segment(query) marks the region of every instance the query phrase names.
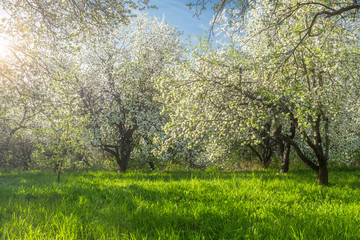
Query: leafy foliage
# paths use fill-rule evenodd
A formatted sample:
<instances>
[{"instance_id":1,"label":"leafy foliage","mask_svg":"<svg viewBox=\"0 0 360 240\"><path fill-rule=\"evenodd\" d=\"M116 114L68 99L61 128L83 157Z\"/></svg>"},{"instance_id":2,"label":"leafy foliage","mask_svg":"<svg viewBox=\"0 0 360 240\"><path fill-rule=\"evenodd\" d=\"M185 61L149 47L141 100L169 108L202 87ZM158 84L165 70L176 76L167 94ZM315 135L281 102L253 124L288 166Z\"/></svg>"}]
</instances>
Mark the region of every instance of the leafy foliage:
<instances>
[{"instance_id":1,"label":"leafy foliage","mask_svg":"<svg viewBox=\"0 0 360 240\"><path fill-rule=\"evenodd\" d=\"M307 20L319 11L319 7L304 7L299 3L299 9L292 9L292 2L279 1L274 5L272 1L265 1L249 9L245 15L238 9L234 8L223 12L218 21L226 33L232 40L230 47L216 50L210 49L206 41L200 42L199 47L194 49L186 62L174 70L173 77L164 78L164 85L170 86L163 95L163 99L172 111L172 122L168 124L169 131L192 137L205 137L212 133L220 142L224 138L238 140L251 145L269 145L262 154L271 151L271 141L283 141L292 146L300 158L310 167L318 173L319 183L327 184L327 164L333 149L331 143L333 139L349 139L348 145L359 138L350 139L353 133L352 121L358 118L357 111L348 111L350 105L359 108L357 100L359 71L359 35L357 31L359 24L358 18L347 21L336 15L329 19L321 18L310 29ZM348 114L352 115L345 127L341 122L347 121L340 117ZM294 129L302 141L294 141ZM310 35L310 31L316 31L323 34ZM288 9L290 12L288 17L283 15ZM341 132L335 130L339 126L343 126ZM349 151L342 148L343 152Z\"/></svg>"}]
</instances>

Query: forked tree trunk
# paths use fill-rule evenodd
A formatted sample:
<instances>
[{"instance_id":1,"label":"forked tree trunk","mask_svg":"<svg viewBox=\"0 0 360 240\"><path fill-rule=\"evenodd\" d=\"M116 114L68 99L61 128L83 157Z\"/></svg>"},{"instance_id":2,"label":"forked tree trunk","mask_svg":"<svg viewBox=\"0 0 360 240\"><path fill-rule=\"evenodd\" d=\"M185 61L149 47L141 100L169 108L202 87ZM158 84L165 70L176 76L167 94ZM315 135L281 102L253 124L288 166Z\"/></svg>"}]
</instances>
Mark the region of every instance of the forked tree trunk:
<instances>
[{"instance_id":1,"label":"forked tree trunk","mask_svg":"<svg viewBox=\"0 0 360 240\"><path fill-rule=\"evenodd\" d=\"M280 173L288 173L289 169L290 159L289 160L291 149L291 143L282 139L278 137L277 138L277 143L279 147L280 157L281 160ZM294 139L296 133L296 129L294 124L291 124L290 131L290 136L289 134L290 139ZM280 126L278 126L275 133L277 136L282 133L283 126L282 128L281 124Z\"/></svg>"},{"instance_id":2,"label":"forked tree trunk","mask_svg":"<svg viewBox=\"0 0 360 240\"><path fill-rule=\"evenodd\" d=\"M119 171L123 173L126 172L130 158L132 152L134 147L134 143L132 137L132 136L134 132L137 128L137 126L136 126L131 129L127 130L123 135L123 137L120 142L119 145L103 145L105 151L106 151L113 155L119 167Z\"/></svg>"},{"instance_id":3,"label":"forked tree trunk","mask_svg":"<svg viewBox=\"0 0 360 240\"><path fill-rule=\"evenodd\" d=\"M318 156L317 160L317 164L313 163L303 152L299 146L294 140L287 136L282 134L278 135L284 140L290 143L294 149L301 160L318 174L318 181L319 185L328 185L328 174L327 161L328 161L327 157L320 157Z\"/></svg>"},{"instance_id":4,"label":"forked tree trunk","mask_svg":"<svg viewBox=\"0 0 360 240\"><path fill-rule=\"evenodd\" d=\"M269 168L269 167L271 163L272 151L270 153L266 153L263 157L262 160L264 170L265 169Z\"/></svg>"},{"instance_id":5,"label":"forked tree trunk","mask_svg":"<svg viewBox=\"0 0 360 240\"><path fill-rule=\"evenodd\" d=\"M265 145L261 146L263 150L262 152L258 151L257 149L250 145L248 145L251 150L258 158L260 162L264 169L266 169L270 166L271 162L271 158L273 153L271 145Z\"/></svg>"},{"instance_id":6,"label":"forked tree trunk","mask_svg":"<svg viewBox=\"0 0 360 240\"><path fill-rule=\"evenodd\" d=\"M264 169L266 169L270 166L271 162L271 158L273 154L274 140L269 134L269 132L271 128L271 123L269 122L264 125L264 130L263 128L260 132L259 130L259 135L262 139L262 143L258 145L257 149L250 145L248 145L251 150L255 153L258 158Z\"/></svg>"}]
</instances>

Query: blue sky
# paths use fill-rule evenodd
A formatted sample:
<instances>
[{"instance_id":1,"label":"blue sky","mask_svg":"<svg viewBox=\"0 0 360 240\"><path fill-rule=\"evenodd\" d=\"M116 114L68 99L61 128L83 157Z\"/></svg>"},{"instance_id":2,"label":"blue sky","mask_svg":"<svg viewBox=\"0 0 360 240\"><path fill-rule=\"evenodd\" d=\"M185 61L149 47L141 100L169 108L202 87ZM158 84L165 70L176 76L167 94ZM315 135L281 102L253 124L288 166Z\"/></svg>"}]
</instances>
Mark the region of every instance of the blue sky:
<instances>
[{"instance_id":1,"label":"blue sky","mask_svg":"<svg viewBox=\"0 0 360 240\"><path fill-rule=\"evenodd\" d=\"M190 2L196 2L196 0L150 0L150 5L156 5L158 9L151 9L146 11L152 16L155 16L161 19L165 14L165 19L171 26L178 27L178 31L183 32L182 40L186 40L188 35L190 35L190 39L194 44L196 41L196 35L204 36L205 31L209 31L211 27L210 22L212 18L213 14L211 9L204 11L198 19L195 15L195 9L190 9L185 5ZM212 36L212 40L217 40L218 38ZM0 18L1 16L1 10L0 12ZM205 35L208 36L208 34Z\"/></svg>"},{"instance_id":2,"label":"blue sky","mask_svg":"<svg viewBox=\"0 0 360 240\"><path fill-rule=\"evenodd\" d=\"M190 9L185 5L192 0L151 0L150 3L152 5L156 5L158 9L148 10L148 14L161 18L165 14L165 20L174 27L178 27L179 31L183 32L184 38L185 40L188 34L191 36L191 40L194 41L197 34L203 36L205 31L208 31L211 27L210 22L212 18L212 10L208 10L202 13L199 19L194 14L196 9Z\"/></svg>"},{"instance_id":3,"label":"blue sky","mask_svg":"<svg viewBox=\"0 0 360 240\"><path fill-rule=\"evenodd\" d=\"M208 10L202 13L202 14L198 19L195 15L195 9L190 9L185 5L190 2L194 2L197 0L150 0L150 5L155 5L159 9L151 9L146 11L152 16L155 16L161 19L165 14L165 19L171 26L178 27L178 31L183 32L183 39L186 39L187 35L190 35L192 40L195 40L195 36L199 35L203 36L205 31L209 31L211 27L209 23L212 18L212 9ZM2 14L0 10L0 18Z\"/></svg>"}]
</instances>

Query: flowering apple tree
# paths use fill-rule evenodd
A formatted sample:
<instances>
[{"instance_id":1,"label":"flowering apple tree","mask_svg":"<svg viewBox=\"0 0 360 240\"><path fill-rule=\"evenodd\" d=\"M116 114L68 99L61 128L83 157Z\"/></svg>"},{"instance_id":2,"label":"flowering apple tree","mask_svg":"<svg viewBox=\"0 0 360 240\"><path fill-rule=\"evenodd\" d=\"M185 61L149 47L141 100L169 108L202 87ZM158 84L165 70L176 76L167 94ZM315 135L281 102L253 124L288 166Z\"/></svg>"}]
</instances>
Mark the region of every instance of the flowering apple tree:
<instances>
[{"instance_id":1,"label":"flowering apple tree","mask_svg":"<svg viewBox=\"0 0 360 240\"><path fill-rule=\"evenodd\" d=\"M359 74L359 49L358 18L348 22L336 14L330 18L321 18L309 29L309 17L317 14L317 9L310 7L302 7L286 18L277 17L277 7L292 6L290 2L282 1L280 6L275 5L270 1L266 1L248 10L246 16L235 10L230 10L231 25L226 12L218 20L223 23L222 28L232 40L232 47L213 51L202 47L193 53L188 62L174 71L173 77L164 80L169 86L162 96L172 109L172 122L168 125L170 129L182 129L182 134L199 135L214 133L221 137L242 139L244 143L259 144L270 137L292 146L300 159L318 174L319 184L328 184L328 162L331 156L332 140L338 138L335 130L341 122L348 121L349 128L343 128L341 134L348 135L354 121L349 119L340 119L350 106L358 106ZM302 35L304 31L319 32L306 38ZM282 19L281 25L276 23L273 19ZM294 130L298 136L296 139Z\"/></svg>"},{"instance_id":2,"label":"flowering apple tree","mask_svg":"<svg viewBox=\"0 0 360 240\"><path fill-rule=\"evenodd\" d=\"M154 100L159 93L153 84L166 68L171 68L179 58L182 52L182 44L177 38L179 34L176 29L170 27L166 22L144 16L140 16L128 25L123 25L108 31L104 34L95 34L83 45L78 46L82 49L73 57L76 67L74 78L80 101L79 105L84 114L88 116L88 127L91 132L91 141L94 146L99 147L111 154L119 165L120 171L125 172L132 152L141 139L151 141L164 124L166 117L161 115L162 104Z\"/></svg>"}]
</instances>

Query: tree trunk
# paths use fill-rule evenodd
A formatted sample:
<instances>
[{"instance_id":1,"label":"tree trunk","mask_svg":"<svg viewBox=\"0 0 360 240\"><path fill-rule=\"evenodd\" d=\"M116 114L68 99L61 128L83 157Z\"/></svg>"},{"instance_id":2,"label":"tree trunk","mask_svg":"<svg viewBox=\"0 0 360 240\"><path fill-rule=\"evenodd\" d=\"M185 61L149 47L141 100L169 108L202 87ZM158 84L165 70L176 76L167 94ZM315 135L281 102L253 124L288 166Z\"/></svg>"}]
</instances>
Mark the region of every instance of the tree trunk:
<instances>
[{"instance_id":1,"label":"tree trunk","mask_svg":"<svg viewBox=\"0 0 360 240\"><path fill-rule=\"evenodd\" d=\"M266 169L270 166L271 162L271 158L273 153L272 148L270 145L266 145L262 146L263 151L262 152L262 153L252 146L251 145L247 145L258 158L260 162L264 169Z\"/></svg>"},{"instance_id":2,"label":"tree trunk","mask_svg":"<svg viewBox=\"0 0 360 240\"><path fill-rule=\"evenodd\" d=\"M314 163L307 157L305 155L302 151L299 146L294 140L289 137L285 135L280 134L279 137L280 137L285 141L290 142L297 154L304 163L306 164L317 173L318 177L318 181L319 185L328 185L328 173L327 162L328 158L320 155L317 156L317 165Z\"/></svg>"},{"instance_id":3,"label":"tree trunk","mask_svg":"<svg viewBox=\"0 0 360 240\"><path fill-rule=\"evenodd\" d=\"M60 178L61 172L60 168L57 172L57 182L60 183Z\"/></svg>"},{"instance_id":4,"label":"tree trunk","mask_svg":"<svg viewBox=\"0 0 360 240\"><path fill-rule=\"evenodd\" d=\"M26 157L23 161L23 167L24 171L28 171L30 166L31 160L31 158L30 157Z\"/></svg>"},{"instance_id":5,"label":"tree trunk","mask_svg":"<svg viewBox=\"0 0 360 240\"><path fill-rule=\"evenodd\" d=\"M328 179L328 174L327 159L323 159L321 163L319 164L318 177L318 181L319 185L327 185L329 184Z\"/></svg>"},{"instance_id":6,"label":"tree trunk","mask_svg":"<svg viewBox=\"0 0 360 240\"><path fill-rule=\"evenodd\" d=\"M120 172L123 173L125 173L127 169L130 156L130 154L128 155L124 153L122 155L121 153L121 158L120 162L118 162Z\"/></svg>"},{"instance_id":7,"label":"tree trunk","mask_svg":"<svg viewBox=\"0 0 360 240\"><path fill-rule=\"evenodd\" d=\"M129 160L130 158L130 154L126 154L126 152L125 151L121 151L120 154L116 154L115 157L115 159L119 167L119 171L122 173L125 173L127 169Z\"/></svg>"},{"instance_id":8,"label":"tree trunk","mask_svg":"<svg viewBox=\"0 0 360 240\"><path fill-rule=\"evenodd\" d=\"M62 162L60 161L58 161L55 166L56 171L57 175L57 182L60 183L60 179L61 173Z\"/></svg>"},{"instance_id":9,"label":"tree trunk","mask_svg":"<svg viewBox=\"0 0 360 240\"><path fill-rule=\"evenodd\" d=\"M150 168L153 172L155 169L155 165L153 160L149 159L148 162Z\"/></svg>"},{"instance_id":10,"label":"tree trunk","mask_svg":"<svg viewBox=\"0 0 360 240\"><path fill-rule=\"evenodd\" d=\"M128 167L128 165L130 158L132 150L132 142L130 141L126 141L126 140L121 144L120 153L120 162L118 162L119 167L120 171L120 172L125 173Z\"/></svg>"},{"instance_id":11,"label":"tree trunk","mask_svg":"<svg viewBox=\"0 0 360 240\"><path fill-rule=\"evenodd\" d=\"M290 159L289 160L291 148L291 143L290 141L286 141L286 138L282 137L281 137L283 129L282 125L278 125L275 133L277 141L277 145L279 146L280 157L281 161L280 173L288 173L289 169L289 165ZM295 124L291 122L290 131L290 135L287 136L292 140L295 138L296 131Z\"/></svg>"},{"instance_id":12,"label":"tree trunk","mask_svg":"<svg viewBox=\"0 0 360 240\"><path fill-rule=\"evenodd\" d=\"M262 161L264 169L270 168L269 167L271 163L272 151L268 152L266 152L263 156Z\"/></svg>"},{"instance_id":13,"label":"tree trunk","mask_svg":"<svg viewBox=\"0 0 360 240\"><path fill-rule=\"evenodd\" d=\"M129 140L123 140L120 144L120 146L108 145L104 145L104 150L106 151L115 157L115 159L119 167L119 171L123 173L126 172L128 165L128 163L130 159L131 153L133 149L133 143Z\"/></svg>"},{"instance_id":14,"label":"tree trunk","mask_svg":"<svg viewBox=\"0 0 360 240\"><path fill-rule=\"evenodd\" d=\"M282 143L281 142L282 146L280 146L280 152L281 162L280 173L288 173L289 169L289 164L290 160L289 158L291 149L291 145L288 143Z\"/></svg>"}]
</instances>

